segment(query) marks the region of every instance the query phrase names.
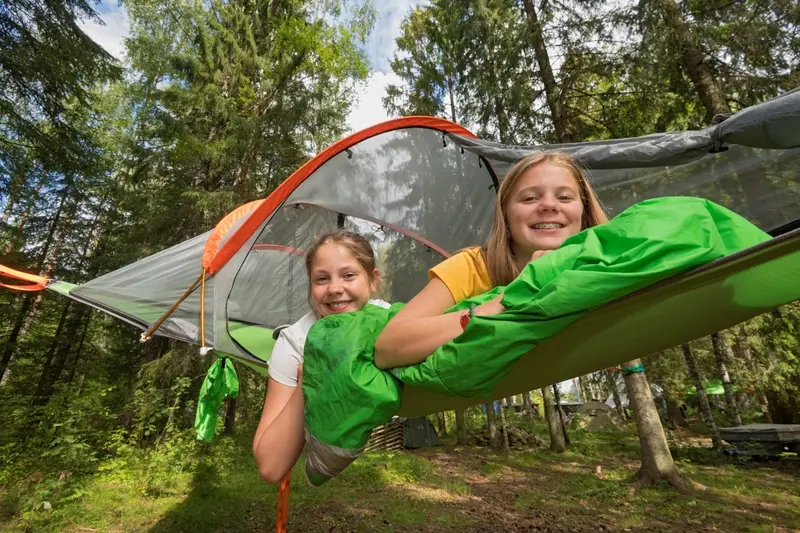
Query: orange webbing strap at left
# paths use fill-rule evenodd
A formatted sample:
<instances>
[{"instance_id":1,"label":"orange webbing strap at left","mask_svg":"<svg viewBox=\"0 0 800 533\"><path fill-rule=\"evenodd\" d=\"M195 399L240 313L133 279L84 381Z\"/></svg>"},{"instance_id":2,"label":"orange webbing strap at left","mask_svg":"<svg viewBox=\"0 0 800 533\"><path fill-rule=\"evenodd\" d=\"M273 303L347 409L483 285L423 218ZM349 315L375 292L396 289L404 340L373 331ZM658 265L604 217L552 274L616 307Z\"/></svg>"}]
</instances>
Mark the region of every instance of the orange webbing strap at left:
<instances>
[{"instance_id":1,"label":"orange webbing strap at left","mask_svg":"<svg viewBox=\"0 0 800 533\"><path fill-rule=\"evenodd\" d=\"M33 285L11 285L0 283L0 287L4 287L12 290L23 291L39 291L45 289L49 281L48 279L44 277L23 272L1 265L0 266L0 275L18 280L33 282Z\"/></svg>"},{"instance_id":2,"label":"orange webbing strap at left","mask_svg":"<svg viewBox=\"0 0 800 533\"><path fill-rule=\"evenodd\" d=\"M0 287L6 288L12 290L24 292L32 292L44 290L46 287L39 285L11 285L0 283Z\"/></svg>"},{"instance_id":3,"label":"orange webbing strap at left","mask_svg":"<svg viewBox=\"0 0 800 533\"><path fill-rule=\"evenodd\" d=\"M278 495L276 527L276 533L287 533L288 510L290 487L291 473L289 471L279 484Z\"/></svg>"}]
</instances>

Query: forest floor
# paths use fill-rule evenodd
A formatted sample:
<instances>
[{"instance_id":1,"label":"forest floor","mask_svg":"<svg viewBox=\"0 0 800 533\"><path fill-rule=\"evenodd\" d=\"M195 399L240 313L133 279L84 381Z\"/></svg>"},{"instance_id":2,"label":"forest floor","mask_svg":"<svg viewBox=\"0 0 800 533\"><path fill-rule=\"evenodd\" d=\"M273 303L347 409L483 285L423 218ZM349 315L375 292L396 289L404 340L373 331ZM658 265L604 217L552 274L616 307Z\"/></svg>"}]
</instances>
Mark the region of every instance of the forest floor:
<instances>
[{"instance_id":1,"label":"forest floor","mask_svg":"<svg viewBox=\"0 0 800 533\"><path fill-rule=\"evenodd\" d=\"M456 447L445 438L442 446L407 452L379 452L363 456L337 478L320 488L305 487L300 465L293 472L288 532L299 532L553 532L644 531L675 532L800 532L800 460L795 455L768 462L741 461L681 442L672 449L682 474L708 488L697 496L683 495L663 484L631 491L631 478L638 466L638 443L631 432L602 435L585 433L573 435L573 446L564 454L530 450L514 450L509 457L478 447ZM91 475L59 476L60 480L34 475L14 486L0 487L0 531L86 532L275 532L276 488L260 481L251 456L249 438L219 438L187 461L177 457L185 451L172 450L172 459L151 454L134 459L108 461Z\"/></svg>"}]
</instances>

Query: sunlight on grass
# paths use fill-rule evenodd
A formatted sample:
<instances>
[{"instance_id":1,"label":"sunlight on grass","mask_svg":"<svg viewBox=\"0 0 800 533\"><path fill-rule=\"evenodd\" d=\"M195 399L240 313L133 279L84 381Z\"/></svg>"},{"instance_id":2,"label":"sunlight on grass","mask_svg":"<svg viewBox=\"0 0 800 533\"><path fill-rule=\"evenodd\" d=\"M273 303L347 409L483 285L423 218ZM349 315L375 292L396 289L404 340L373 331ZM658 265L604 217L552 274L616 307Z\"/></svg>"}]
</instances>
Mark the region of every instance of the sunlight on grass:
<instances>
[{"instance_id":1,"label":"sunlight on grass","mask_svg":"<svg viewBox=\"0 0 800 533\"><path fill-rule=\"evenodd\" d=\"M747 533L776 533L777 531L774 525L770 524L765 524L761 525L752 526L747 529Z\"/></svg>"},{"instance_id":2,"label":"sunlight on grass","mask_svg":"<svg viewBox=\"0 0 800 533\"><path fill-rule=\"evenodd\" d=\"M514 505L519 508L530 509L537 509L541 507L543 502L543 497L537 493L533 492L524 492L516 497L514 501Z\"/></svg>"},{"instance_id":3,"label":"sunlight on grass","mask_svg":"<svg viewBox=\"0 0 800 533\"><path fill-rule=\"evenodd\" d=\"M446 478L440 483L443 490L450 494L458 496L468 496L472 493L471 488L468 484L461 480L456 478Z\"/></svg>"},{"instance_id":4,"label":"sunlight on grass","mask_svg":"<svg viewBox=\"0 0 800 533\"><path fill-rule=\"evenodd\" d=\"M500 472L505 468L502 464L495 462L488 462L481 465L480 470L484 475L488 475L495 474Z\"/></svg>"}]
</instances>

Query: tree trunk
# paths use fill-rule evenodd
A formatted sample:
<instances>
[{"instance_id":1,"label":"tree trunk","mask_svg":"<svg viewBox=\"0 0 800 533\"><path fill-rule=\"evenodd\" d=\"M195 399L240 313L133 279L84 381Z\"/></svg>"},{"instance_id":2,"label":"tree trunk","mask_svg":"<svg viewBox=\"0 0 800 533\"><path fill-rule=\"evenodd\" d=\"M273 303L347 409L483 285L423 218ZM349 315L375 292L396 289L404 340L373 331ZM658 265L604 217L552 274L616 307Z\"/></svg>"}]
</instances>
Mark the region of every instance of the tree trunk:
<instances>
[{"instance_id":1,"label":"tree trunk","mask_svg":"<svg viewBox=\"0 0 800 533\"><path fill-rule=\"evenodd\" d=\"M466 429L465 425L464 410L462 409L455 410L456 432L456 444L463 445L467 443Z\"/></svg>"},{"instance_id":2,"label":"tree trunk","mask_svg":"<svg viewBox=\"0 0 800 533\"><path fill-rule=\"evenodd\" d=\"M54 358L62 342L62 334L72 303L71 301L67 301L64 306L52 341L44 360L38 384L34 396L33 405L43 405L47 400L41 401L40 398L46 390Z\"/></svg>"},{"instance_id":3,"label":"tree trunk","mask_svg":"<svg viewBox=\"0 0 800 533\"><path fill-rule=\"evenodd\" d=\"M740 357L744 359L751 370L758 372L753 362L751 348L747 341L744 326L741 326L737 333L737 339L735 347ZM757 379L755 397L764 418L764 423L770 424L774 423L770 412L769 403L762 384L761 379Z\"/></svg>"},{"instance_id":4,"label":"tree trunk","mask_svg":"<svg viewBox=\"0 0 800 533\"><path fill-rule=\"evenodd\" d=\"M55 354L51 359L51 363L47 369L43 368L33 405L45 405L53 393L55 385L60 379L66 364L67 359L78 338L78 333L88 310L87 306L73 306L62 336L54 338L54 345L56 345Z\"/></svg>"},{"instance_id":5,"label":"tree trunk","mask_svg":"<svg viewBox=\"0 0 800 533\"><path fill-rule=\"evenodd\" d=\"M776 391L770 391L765 394L769 399L771 420L772 418L776 424L795 424L800 423L800 415L797 414L799 411L783 398Z\"/></svg>"},{"instance_id":6,"label":"tree trunk","mask_svg":"<svg viewBox=\"0 0 800 533\"><path fill-rule=\"evenodd\" d=\"M532 42L534 49L534 54L539 70L539 76L544 86L547 103L550 110L556 137L560 143L568 143L573 141L573 134L570 130L569 122L565 116L563 102L555 79L545 41L541 24L533 0L523 0L523 6L531 26Z\"/></svg>"},{"instance_id":7,"label":"tree trunk","mask_svg":"<svg viewBox=\"0 0 800 533\"><path fill-rule=\"evenodd\" d=\"M628 420L627 414L623 405L619 391L616 373L606 370L604 374L612 394L616 409L622 418L622 420Z\"/></svg>"},{"instance_id":8,"label":"tree trunk","mask_svg":"<svg viewBox=\"0 0 800 533\"><path fill-rule=\"evenodd\" d=\"M659 415L655 405L646 375L642 371L625 375L624 376L629 401L633 412L640 444L642 465L636 475L638 479L637 486L649 485L658 480L665 480L673 486L681 490L689 490L681 477L672 457ZM637 359L623 364L623 369L636 367L642 363Z\"/></svg>"},{"instance_id":9,"label":"tree trunk","mask_svg":"<svg viewBox=\"0 0 800 533\"><path fill-rule=\"evenodd\" d=\"M725 399L729 416L736 426L741 426L742 422L737 403L726 364L726 359L733 356L732 349L728 343L721 337L719 333L716 333L711 336L713 350L718 371L722 380Z\"/></svg>"},{"instance_id":10,"label":"tree trunk","mask_svg":"<svg viewBox=\"0 0 800 533\"><path fill-rule=\"evenodd\" d=\"M227 405L224 423L224 433L229 435L233 435L235 431L236 412L237 402L237 398L229 398L225 401Z\"/></svg>"},{"instance_id":11,"label":"tree trunk","mask_svg":"<svg viewBox=\"0 0 800 533\"><path fill-rule=\"evenodd\" d=\"M582 377L574 377L573 380L576 390L576 394L580 403L585 403L592 398L587 397L585 390L583 386L583 382ZM595 396L591 392L590 388L590 396Z\"/></svg>"},{"instance_id":12,"label":"tree trunk","mask_svg":"<svg viewBox=\"0 0 800 533\"><path fill-rule=\"evenodd\" d=\"M688 424L677 402L667 395L666 399L667 407L667 418L673 429L680 427L687 428Z\"/></svg>"},{"instance_id":13,"label":"tree trunk","mask_svg":"<svg viewBox=\"0 0 800 533\"><path fill-rule=\"evenodd\" d=\"M2 215L0 215L0 231L7 224L14 207L21 188L22 183L24 183L25 179L24 173L15 172L10 181L8 189L6 201Z\"/></svg>"},{"instance_id":14,"label":"tree trunk","mask_svg":"<svg viewBox=\"0 0 800 533\"><path fill-rule=\"evenodd\" d=\"M506 456L510 456L510 444L509 440L508 427L506 422L505 413L505 408L501 405L500 411L501 419L501 426L503 438L503 442L504 452Z\"/></svg>"},{"instance_id":15,"label":"tree trunk","mask_svg":"<svg viewBox=\"0 0 800 533\"><path fill-rule=\"evenodd\" d=\"M485 404L486 409L487 423L489 433L489 442L490 446L494 449L499 449L498 433L496 419L496 414L494 410L494 406L493 402Z\"/></svg>"},{"instance_id":16,"label":"tree trunk","mask_svg":"<svg viewBox=\"0 0 800 533\"><path fill-rule=\"evenodd\" d=\"M16 351L16 346L19 339L24 338L41 303L42 297L42 291L35 295L29 294L25 297L22 307L5 347L0 362L0 383L2 383L6 371ZM37 273L47 275L43 270L52 254L51 248L62 214L69 190L68 188L62 196L55 214L50 224L41 253L37 261ZM64 242L62 237L58 242ZM60 245L56 248L60 250Z\"/></svg>"},{"instance_id":17,"label":"tree trunk","mask_svg":"<svg viewBox=\"0 0 800 533\"><path fill-rule=\"evenodd\" d=\"M678 6L674 0L657 0L653 3L658 6L673 42L680 49L682 65L692 81L701 102L706 110L706 120L709 125L716 114L732 112L715 80L713 74L706 61L700 46L694 38L681 13Z\"/></svg>"},{"instance_id":18,"label":"tree trunk","mask_svg":"<svg viewBox=\"0 0 800 533\"><path fill-rule=\"evenodd\" d=\"M544 406L544 413L548 426L550 437L550 450L556 452L561 452L565 451L566 447L563 434L560 425L558 415L555 407L551 390L549 387L543 387L541 390Z\"/></svg>"},{"instance_id":19,"label":"tree trunk","mask_svg":"<svg viewBox=\"0 0 800 533\"><path fill-rule=\"evenodd\" d=\"M530 392L525 390L522 395L523 408L527 416L531 419L536 418L535 413L533 411L533 407L531 399Z\"/></svg>"},{"instance_id":20,"label":"tree trunk","mask_svg":"<svg viewBox=\"0 0 800 533\"><path fill-rule=\"evenodd\" d=\"M764 423L769 424L773 424L774 422L770 410L768 398L763 390L758 392L758 398L762 415L764 419Z\"/></svg>"},{"instance_id":21,"label":"tree trunk","mask_svg":"<svg viewBox=\"0 0 800 533\"><path fill-rule=\"evenodd\" d=\"M92 316L91 311L89 316L86 320L81 338L76 350L75 349L75 354L69 367L69 376L66 383L72 383L81 357L83 348L89 327L91 322Z\"/></svg>"},{"instance_id":22,"label":"tree trunk","mask_svg":"<svg viewBox=\"0 0 800 533\"><path fill-rule=\"evenodd\" d=\"M695 383L697 397L700 405L701 413L703 419L711 434L714 449L721 449L721 439L712 414L706 393L703 386L702 379L697 369L692 349L689 344L683 344L682 347L687 366L689 377Z\"/></svg>"},{"instance_id":23,"label":"tree trunk","mask_svg":"<svg viewBox=\"0 0 800 533\"><path fill-rule=\"evenodd\" d=\"M452 81L452 77L448 72L446 79L448 89L450 106L451 110L451 119L453 123L458 123L455 103L454 89Z\"/></svg>"},{"instance_id":24,"label":"tree trunk","mask_svg":"<svg viewBox=\"0 0 800 533\"><path fill-rule=\"evenodd\" d=\"M566 425L566 419L565 415L561 406L560 397L560 393L558 388L558 384L554 384L553 389L555 406L557 410L559 423L560 423L563 434L564 441L567 446L571 444L567 430Z\"/></svg>"},{"instance_id":25,"label":"tree trunk","mask_svg":"<svg viewBox=\"0 0 800 533\"><path fill-rule=\"evenodd\" d=\"M33 294L28 294L24 297L22 305L17 315L10 335L6 340L0 360L0 383L6 382L6 371L16 350L18 340L30 308L35 298Z\"/></svg>"},{"instance_id":26,"label":"tree trunk","mask_svg":"<svg viewBox=\"0 0 800 533\"><path fill-rule=\"evenodd\" d=\"M437 422L437 428L439 436L446 436L447 434L446 421L445 412L440 412L436 414Z\"/></svg>"}]
</instances>

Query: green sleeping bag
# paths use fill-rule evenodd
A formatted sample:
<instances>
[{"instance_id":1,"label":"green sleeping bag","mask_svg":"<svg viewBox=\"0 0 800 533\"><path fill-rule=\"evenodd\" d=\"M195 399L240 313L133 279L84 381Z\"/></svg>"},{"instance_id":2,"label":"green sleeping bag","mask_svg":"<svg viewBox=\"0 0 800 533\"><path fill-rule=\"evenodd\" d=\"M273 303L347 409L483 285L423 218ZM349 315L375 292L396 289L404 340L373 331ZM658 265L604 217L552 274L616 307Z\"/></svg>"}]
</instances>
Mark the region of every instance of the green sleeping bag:
<instances>
[{"instance_id":1,"label":"green sleeping bag","mask_svg":"<svg viewBox=\"0 0 800 533\"><path fill-rule=\"evenodd\" d=\"M489 396L517 360L541 342L560 333L588 311L657 282L769 240L769 236L737 214L709 201L696 198L670 197L644 201L625 210L608 223L588 229L567 239L559 249L530 263L512 283L456 304L449 312L488 301L502 291L506 311L498 315L474 317L460 336L439 348L422 363L385 372L373 365L373 346L380 332L404 304L395 304L389 309L368 305L360 312L329 316L317 321L307 336L304 359L303 391L305 399L307 453L306 472L309 481L316 486L336 475L361 454L373 429L391 418L399 409L404 383L441 393L469 397Z\"/></svg>"}]
</instances>

